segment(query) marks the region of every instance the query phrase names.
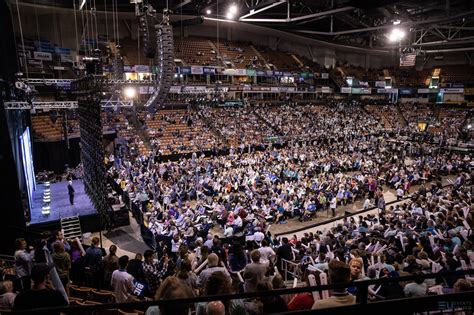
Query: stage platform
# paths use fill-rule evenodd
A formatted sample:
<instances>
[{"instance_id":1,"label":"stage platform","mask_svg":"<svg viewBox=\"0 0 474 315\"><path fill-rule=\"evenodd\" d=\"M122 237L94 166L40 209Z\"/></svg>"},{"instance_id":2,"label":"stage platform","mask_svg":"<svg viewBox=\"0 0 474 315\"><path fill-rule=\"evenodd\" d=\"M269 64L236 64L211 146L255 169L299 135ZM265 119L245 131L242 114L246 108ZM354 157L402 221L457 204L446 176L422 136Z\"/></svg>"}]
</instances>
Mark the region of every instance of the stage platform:
<instances>
[{"instance_id":1,"label":"stage platform","mask_svg":"<svg viewBox=\"0 0 474 315\"><path fill-rule=\"evenodd\" d=\"M58 221L63 217L68 217L77 215L81 217L98 214L97 213L84 190L83 180L73 180L73 185L75 192L74 201L74 205L70 204L67 185L68 185L67 181L63 181L51 184L50 189L51 201L50 205L51 207L50 214L46 216L42 214L43 199L43 192L45 188L44 184L37 184L36 189L34 192L32 209L31 210L31 218L30 225L41 224L54 221Z\"/></svg>"}]
</instances>

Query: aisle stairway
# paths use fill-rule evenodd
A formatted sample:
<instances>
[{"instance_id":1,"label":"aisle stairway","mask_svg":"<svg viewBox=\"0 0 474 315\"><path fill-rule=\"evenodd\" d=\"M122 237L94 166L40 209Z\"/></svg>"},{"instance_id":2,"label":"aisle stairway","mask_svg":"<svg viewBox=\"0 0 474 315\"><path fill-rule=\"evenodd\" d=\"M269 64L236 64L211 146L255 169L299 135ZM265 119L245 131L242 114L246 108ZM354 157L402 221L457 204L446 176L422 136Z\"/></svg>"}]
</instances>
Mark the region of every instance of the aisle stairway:
<instances>
[{"instance_id":1,"label":"aisle stairway","mask_svg":"<svg viewBox=\"0 0 474 315\"><path fill-rule=\"evenodd\" d=\"M269 65L268 67L268 62L260 52L252 45L250 45L250 47L254 53L255 53L258 58L258 59L262 61L266 67L266 68L270 69Z\"/></svg>"},{"instance_id":2,"label":"aisle stairway","mask_svg":"<svg viewBox=\"0 0 474 315\"><path fill-rule=\"evenodd\" d=\"M399 104L397 102L396 107L397 113L397 117L399 121L402 125L402 126L406 126L408 125L408 121L407 120L404 116Z\"/></svg>"},{"instance_id":3,"label":"aisle stairway","mask_svg":"<svg viewBox=\"0 0 474 315\"><path fill-rule=\"evenodd\" d=\"M222 139L227 146L231 145L230 144L228 139L216 128L215 127L211 120L204 115L201 114L200 111L193 108L193 110L195 110L199 118L204 121L214 135L220 139Z\"/></svg>"},{"instance_id":4,"label":"aisle stairway","mask_svg":"<svg viewBox=\"0 0 474 315\"><path fill-rule=\"evenodd\" d=\"M280 136L284 136L284 134L281 129L271 123L266 119L260 115L257 111L256 112L253 106L252 108L252 113L261 121L273 130Z\"/></svg>"},{"instance_id":5,"label":"aisle stairway","mask_svg":"<svg viewBox=\"0 0 474 315\"><path fill-rule=\"evenodd\" d=\"M74 217L69 217L61 218L61 228L63 232L64 238L67 240L69 240L77 238L80 240L82 239L82 233L80 221L78 216L72 216Z\"/></svg>"},{"instance_id":6,"label":"aisle stairway","mask_svg":"<svg viewBox=\"0 0 474 315\"><path fill-rule=\"evenodd\" d=\"M142 124L138 118L138 114L137 114L136 110L133 110L128 120L134 128L136 132L139 136L143 143L147 151L149 152L152 150L151 146L151 142L148 134L145 130L145 126Z\"/></svg>"},{"instance_id":7,"label":"aisle stairway","mask_svg":"<svg viewBox=\"0 0 474 315\"><path fill-rule=\"evenodd\" d=\"M207 42L216 53L217 63L218 66L222 66L226 67L226 66L223 59L220 51L216 45L210 40L207 41Z\"/></svg>"}]
</instances>

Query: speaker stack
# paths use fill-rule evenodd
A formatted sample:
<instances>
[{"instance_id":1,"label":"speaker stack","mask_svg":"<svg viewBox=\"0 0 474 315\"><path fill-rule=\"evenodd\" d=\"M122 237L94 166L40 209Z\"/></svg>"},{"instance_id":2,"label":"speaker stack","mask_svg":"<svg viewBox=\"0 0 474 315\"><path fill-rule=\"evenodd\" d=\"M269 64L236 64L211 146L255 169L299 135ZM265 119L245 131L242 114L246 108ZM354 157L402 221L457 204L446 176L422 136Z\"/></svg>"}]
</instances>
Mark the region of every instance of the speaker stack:
<instances>
[{"instance_id":1,"label":"speaker stack","mask_svg":"<svg viewBox=\"0 0 474 315\"><path fill-rule=\"evenodd\" d=\"M107 174L104 162L105 156L104 149L102 141L103 137L103 131L101 117L101 96L103 89L101 76L87 76L73 82L71 86L72 92L75 95L78 102L78 107L77 111L79 120L80 134L81 160L84 167L84 183L85 191L98 213L101 221L102 229L111 229L110 210L110 206L107 197L108 193L106 180Z\"/></svg>"},{"instance_id":2,"label":"speaker stack","mask_svg":"<svg viewBox=\"0 0 474 315\"><path fill-rule=\"evenodd\" d=\"M169 11L165 10L163 14L163 19L161 23L157 23L156 12L150 4L137 7L137 15L140 27L143 33L144 53L146 57L154 59L157 70L155 90L144 105L145 108L155 109L163 105L168 95L172 83L174 72L174 56L173 29L169 22Z\"/></svg>"},{"instance_id":3,"label":"speaker stack","mask_svg":"<svg viewBox=\"0 0 474 315\"><path fill-rule=\"evenodd\" d=\"M151 14L154 12L147 12L139 16L139 24L141 29L143 33L143 44L145 57L151 59L155 58L156 53L157 49L157 33L155 30L156 18ZM148 9L149 11L154 9Z\"/></svg>"},{"instance_id":4,"label":"speaker stack","mask_svg":"<svg viewBox=\"0 0 474 315\"><path fill-rule=\"evenodd\" d=\"M172 83L174 71L174 57L173 30L171 25L167 24L165 25L161 24L156 26L157 30L158 38L157 44L158 48L157 61L156 59L158 65L157 82L156 88L154 92L145 104L145 107L153 107L155 108L164 103L169 92Z\"/></svg>"}]
</instances>

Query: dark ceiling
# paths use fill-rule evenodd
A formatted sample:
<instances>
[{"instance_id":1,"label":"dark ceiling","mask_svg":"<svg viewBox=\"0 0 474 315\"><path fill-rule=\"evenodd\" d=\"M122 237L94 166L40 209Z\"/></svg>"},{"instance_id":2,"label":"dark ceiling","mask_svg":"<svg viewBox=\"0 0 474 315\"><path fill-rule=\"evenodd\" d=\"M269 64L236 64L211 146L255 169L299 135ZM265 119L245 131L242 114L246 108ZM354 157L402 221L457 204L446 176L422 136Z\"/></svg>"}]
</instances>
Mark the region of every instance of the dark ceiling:
<instances>
[{"instance_id":1,"label":"dark ceiling","mask_svg":"<svg viewBox=\"0 0 474 315\"><path fill-rule=\"evenodd\" d=\"M400 48L398 43L390 43L386 35L396 26L408 35L401 42L400 46L404 49L422 50L427 49L454 49L474 47L474 0L420 0L416 1L370 0L166 0L148 0L160 12L167 7L176 15L191 15L225 19L230 6L236 5L238 10L234 20L241 18L254 10L260 12L247 17L242 23L251 23L333 43L360 47L385 48ZM72 8L73 0L18 0L24 2ZM119 11L134 12L134 7L129 0L116 0ZM114 0L94 0L97 10L103 10L105 2L109 11ZM394 21L400 21L399 25L395 26ZM77 4L83 0L75 0ZM206 14L209 9L212 14Z\"/></svg>"}]
</instances>

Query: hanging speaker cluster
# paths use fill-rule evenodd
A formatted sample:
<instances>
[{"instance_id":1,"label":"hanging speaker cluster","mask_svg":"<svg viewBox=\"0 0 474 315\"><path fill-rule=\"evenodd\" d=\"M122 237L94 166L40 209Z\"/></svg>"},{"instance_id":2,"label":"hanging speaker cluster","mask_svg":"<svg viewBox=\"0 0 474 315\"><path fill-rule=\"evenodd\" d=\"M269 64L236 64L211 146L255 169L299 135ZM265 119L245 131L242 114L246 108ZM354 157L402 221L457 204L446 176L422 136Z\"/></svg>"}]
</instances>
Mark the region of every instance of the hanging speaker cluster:
<instances>
[{"instance_id":1,"label":"hanging speaker cluster","mask_svg":"<svg viewBox=\"0 0 474 315\"><path fill-rule=\"evenodd\" d=\"M143 33L144 45L144 52L146 57L155 59L154 65L157 69L155 90L143 106L150 108L156 108L163 104L168 95L172 83L174 71L174 54L173 29L169 22L169 16L170 12L166 8L163 13L163 19L161 23L157 23L156 12L150 4L136 3L136 14L138 18L140 27Z\"/></svg>"},{"instance_id":2,"label":"hanging speaker cluster","mask_svg":"<svg viewBox=\"0 0 474 315\"><path fill-rule=\"evenodd\" d=\"M139 23L141 30L143 33L143 41L144 53L145 57L151 59L155 58L157 47L157 33L155 30L156 19L155 16L147 13L139 15ZM150 9L146 10L149 11Z\"/></svg>"},{"instance_id":3,"label":"hanging speaker cluster","mask_svg":"<svg viewBox=\"0 0 474 315\"><path fill-rule=\"evenodd\" d=\"M157 77L157 84L153 93L145 104L144 107L156 107L164 103L166 98L167 97L172 83L174 71L174 56L173 33L172 26L160 24L162 25L156 25L158 37L157 43L158 51L155 59L158 68Z\"/></svg>"}]
</instances>

